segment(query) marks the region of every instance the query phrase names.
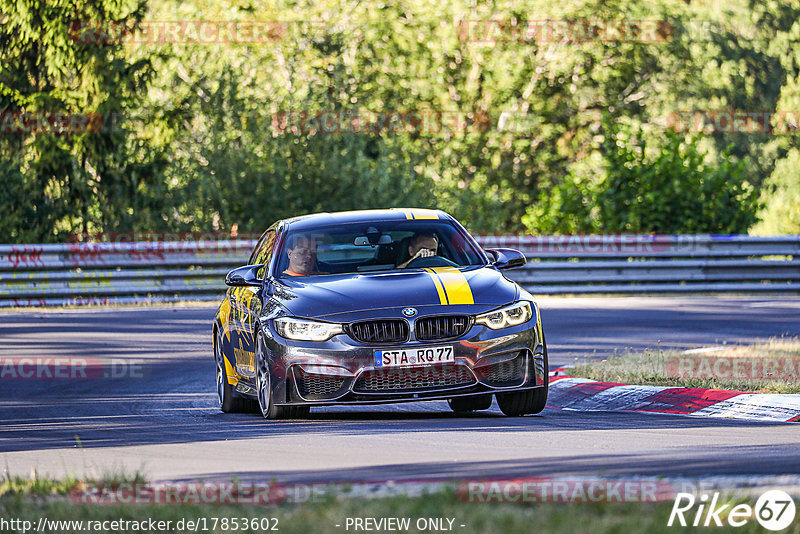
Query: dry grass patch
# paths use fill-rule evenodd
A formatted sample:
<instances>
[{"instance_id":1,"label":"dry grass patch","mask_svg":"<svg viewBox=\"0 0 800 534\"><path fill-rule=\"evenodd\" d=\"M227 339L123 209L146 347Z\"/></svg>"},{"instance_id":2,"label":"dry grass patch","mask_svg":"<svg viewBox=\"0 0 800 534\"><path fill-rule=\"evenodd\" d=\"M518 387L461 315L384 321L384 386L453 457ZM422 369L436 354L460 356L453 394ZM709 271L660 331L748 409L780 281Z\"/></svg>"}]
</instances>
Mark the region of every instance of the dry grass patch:
<instances>
[{"instance_id":1,"label":"dry grass patch","mask_svg":"<svg viewBox=\"0 0 800 534\"><path fill-rule=\"evenodd\" d=\"M584 362L569 370L571 375L606 382L616 382L633 384L705 388L770 393L800 394L800 338L780 338L764 343L745 346L720 347L687 352L679 350L653 350L625 353L600 361Z\"/></svg>"}]
</instances>

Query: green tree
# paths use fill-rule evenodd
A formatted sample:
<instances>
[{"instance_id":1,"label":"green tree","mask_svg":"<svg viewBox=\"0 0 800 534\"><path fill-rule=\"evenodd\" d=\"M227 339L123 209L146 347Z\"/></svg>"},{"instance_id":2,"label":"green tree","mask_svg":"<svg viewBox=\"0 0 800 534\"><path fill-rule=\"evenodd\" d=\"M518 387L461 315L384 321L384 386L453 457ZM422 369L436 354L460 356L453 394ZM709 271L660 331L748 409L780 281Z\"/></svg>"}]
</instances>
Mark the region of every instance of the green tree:
<instances>
[{"instance_id":1,"label":"green tree","mask_svg":"<svg viewBox=\"0 0 800 534\"><path fill-rule=\"evenodd\" d=\"M800 150L793 148L788 155L777 163L773 172L766 182L763 191L764 208L760 215L760 221L753 229L753 233L764 235L789 234L800 234L800 179L798 179L798 169L800 169Z\"/></svg>"},{"instance_id":2,"label":"green tree","mask_svg":"<svg viewBox=\"0 0 800 534\"><path fill-rule=\"evenodd\" d=\"M628 127L607 126L607 133L599 148L605 163L604 175L596 181L573 173L551 193L542 196L539 203L531 208L523 221L532 232L551 233L599 232L604 233L744 233L755 221L759 205L757 192L744 178L744 165L725 152L716 164L708 164L708 155L698 148L700 137L687 137L667 130L662 144L649 148L640 129L634 133Z\"/></svg>"},{"instance_id":3,"label":"green tree","mask_svg":"<svg viewBox=\"0 0 800 534\"><path fill-rule=\"evenodd\" d=\"M136 21L145 15L146 2L121 3L109 0L67 2L0 1L0 108L4 113L6 127L0 135L0 181L8 185L7 193L0 197L0 211L14 213L13 223L1 226L0 241L59 241L75 231L134 230L138 221L146 220L148 211L161 212L163 182L158 172L163 163L136 138L123 119L137 108L151 73L148 60L129 61L121 43L96 38L76 30L82 21ZM25 112L45 126L28 131L11 122ZM68 127L57 126L58 114L66 118ZM93 126L87 128L80 127L85 122Z\"/></svg>"},{"instance_id":4,"label":"green tree","mask_svg":"<svg viewBox=\"0 0 800 534\"><path fill-rule=\"evenodd\" d=\"M694 140L663 134L667 116L681 110L800 110L799 6L779 0L734 0L725 5L668 0L646 3L636 0L496 0L467 4L458 0L397 0L386 4L353 0L299 0L255 3L249 0L121 1L40 2L0 0L0 110L63 111L129 117L120 129L76 135L0 134L0 208L10 215L0 225L0 241L57 240L74 231L125 230L209 230L239 225L240 231L258 231L274 219L303 212L402 205L445 208L479 233L551 228L561 232L645 228L669 231L681 220L684 228L747 230L752 197L748 184L759 185L798 144L797 137L716 132ZM272 129L272 118L281 111L374 111L457 110L488 118L485 129L432 135L379 132L368 134L282 134ZM70 36L70 24L83 20L134 23L141 20L289 21L284 35L272 42L202 44L83 42ZM464 35L464 21L504 21L501 32L515 21L631 20L667 20L655 42L591 38L584 42L549 40L478 42ZM611 132L604 119L645 131L645 136ZM615 135L628 152L602 145ZM723 177L741 185L739 190L722 187ZM766 191L781 191L786 188L771 180ZM685 191L704 199L701 210ZM649 211L637 208L639 192ZM745 202L741 214L732 204Z\"/></svg>"}]
</instances>

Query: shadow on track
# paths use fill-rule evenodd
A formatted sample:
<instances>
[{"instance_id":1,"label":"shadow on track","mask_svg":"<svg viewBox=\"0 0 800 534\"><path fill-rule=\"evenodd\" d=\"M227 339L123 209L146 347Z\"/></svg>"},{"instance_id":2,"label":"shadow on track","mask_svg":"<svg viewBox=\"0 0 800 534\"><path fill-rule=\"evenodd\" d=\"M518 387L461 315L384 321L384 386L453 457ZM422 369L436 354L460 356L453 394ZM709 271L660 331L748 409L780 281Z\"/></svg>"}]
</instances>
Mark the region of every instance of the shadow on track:
<instances>
[{"instance_id":1,"label":"shadow on track","mask_svg":"<svg viewBox=\"0 0 800 534\"><path fill-rule=\"evenodd\" d=\"M800 474L800 465L787 465L787 458L794 458L796 451L793 446L757 446L743 447L723 446L688 456L683 455L671 456L663 452L656 454L612 454L564 456L549 456L493 461L375 465L357 468L320 470L242 471L230 473L207 473L182 480L227 481L233 479L249 482L262 482L272 480L305 484L352 483L386 480L465 481L477 480L518 479L525 477L572 477L576 476L595 477L677 477L696 478L701 472L703 476L790 475ZM762 459L756 465L748 465L746 457Z\"/></svg>"},{"instance_id":2,"label":"shadow on track","mask_svg":"<svg viewBox=\"0 0 800 534\"><path fill-rule=\"evenodd\" d=\"M359 436L428 433L497 432L536 433L620 429L650 429L655 432L685 428L729 427L769 427L786 423L767 423L636 413L577 412L547 409L541 415L516 418L504 417L494 405L491 410L465 415L452 414L444 401L420 402L392 405L318 408L313 409L308 419L293 421L266 421L258 414L222 414L217 407L213 386L213 364L210 359L192 359L150 364L144 379L61 380L57 390L53 390L53 380L19 380L15 390L4 389L0 394L0 452L44 450L79 446L85 448L248 439L281 435L304 435Z\"/></svg>"}]
</instances>

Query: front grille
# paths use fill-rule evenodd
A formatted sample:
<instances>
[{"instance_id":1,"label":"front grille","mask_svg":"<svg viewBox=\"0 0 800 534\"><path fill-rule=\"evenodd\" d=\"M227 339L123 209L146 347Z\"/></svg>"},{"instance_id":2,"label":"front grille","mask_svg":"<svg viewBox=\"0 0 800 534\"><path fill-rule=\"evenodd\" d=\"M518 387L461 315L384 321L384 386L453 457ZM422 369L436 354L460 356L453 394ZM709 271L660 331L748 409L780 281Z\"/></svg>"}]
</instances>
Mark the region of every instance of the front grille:
<instances>
[{"instance_id":1,"label":"front grille","mask_svg":"<svg viewBox=\"0 0 800 534\"><path fill-rule=\"evenodd\" d=\"M470 322L469 317L465 315L455 315L453 316L441 316L423 317L418 319L415 324L415 335L418 340L438 340L459 337L466 333Z\"/></svg>"},{"instance_id":2,"label":"front grille","mask_svg":"<svg viewBox=\"0 0 800 534\"><path fill-rule=\"evenodd\" d=\"M305 372L301 368L295 367L294 370L297 389L300 395L304 398L310 400L316 400L330 398L338 396L345 384L345 378L326 375L313 374Z\"/></svg>"},{"instance_id":3,"label":"front grille","mask_svg":"<svg viewBox=\"0 0 800 534\"><path fill-rule=\"evenodd\" d=\"M498 363L481 366L474 370L482 382L494 387L507 387L520 384L525 378L526 370L526 352L522 351L513 359Z\"/></svg>"},{"instance_id":4,"label":"front grille","mask_svg":"<svg viewBox=\"0 0 800 534\"><path fill-rule=\"evenodd\" d=\"M357 392L378 392L385 393L415 391L431 389L466 387L475 384L475 379L471 372L463 365L448 364L439 366L380 369L366 371L359 377L353 389Z\"/></svg>"},{"instance_id":5,"label":"front grille","mask_svg":"<svg viewBox=\"0 0 800 534\"><path fill-rule=\"evenodd\" d=\"M387 319L383 320L376 320L364 321L350 324L348 328L349 335L359 342L371 344L380 343L395 343L407 341L409 332L408 323L401 319Z\"/></svg>"}]
</instances>

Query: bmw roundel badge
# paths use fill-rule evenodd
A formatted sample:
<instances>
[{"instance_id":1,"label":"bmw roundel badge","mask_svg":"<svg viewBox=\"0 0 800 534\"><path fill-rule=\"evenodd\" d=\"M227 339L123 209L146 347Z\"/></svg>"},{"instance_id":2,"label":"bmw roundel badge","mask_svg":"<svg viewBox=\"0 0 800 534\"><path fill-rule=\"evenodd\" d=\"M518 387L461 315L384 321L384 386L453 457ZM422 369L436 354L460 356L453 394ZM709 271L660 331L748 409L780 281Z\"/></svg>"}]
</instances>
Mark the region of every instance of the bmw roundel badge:
<instances>
[{"instance_id":1,"label":"bmw roundel badge","mask_svg":"<svg viewBox=\"0 0 800 534\"><path fill-rule=\"evenodd\" d=\"M406 317L413 317L417 314L417 310L414 308L406 308L402 310L403 315Z\"/></svg>"}]
</instances>

